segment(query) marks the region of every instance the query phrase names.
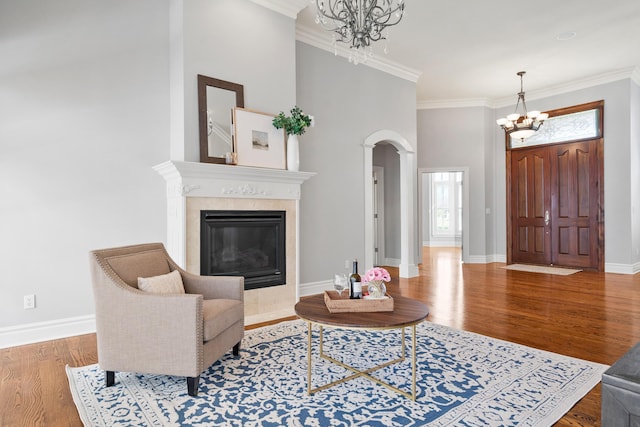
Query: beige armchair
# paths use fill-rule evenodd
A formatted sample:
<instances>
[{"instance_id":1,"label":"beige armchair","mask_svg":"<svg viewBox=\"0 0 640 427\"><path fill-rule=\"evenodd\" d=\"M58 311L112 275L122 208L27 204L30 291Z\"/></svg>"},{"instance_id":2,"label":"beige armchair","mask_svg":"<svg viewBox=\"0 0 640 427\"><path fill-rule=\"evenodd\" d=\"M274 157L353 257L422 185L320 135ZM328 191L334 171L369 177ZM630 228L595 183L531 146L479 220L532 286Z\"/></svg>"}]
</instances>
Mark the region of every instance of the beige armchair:
<instances>
[{"instance_id":1,"label":"beige armchair","mask_svg":"<svg viewBox=\"0 0 640 427\"><path fill-rule=\"evenodd\" d=\"M191 274L179 268L169 256L161 243L153 243L91 251L90 262L96 313L96 324L99 366L105 373L106 386L114 385L116 371L183 376L187 377L188 393L192 396L197 396L200 374L233 347L233 355L238 356L244 329L244 277L199 276ZM138 288L138 279L161 276L177 270L184 286L185 294L144 292Z\"/></svg>"}]
</instances>

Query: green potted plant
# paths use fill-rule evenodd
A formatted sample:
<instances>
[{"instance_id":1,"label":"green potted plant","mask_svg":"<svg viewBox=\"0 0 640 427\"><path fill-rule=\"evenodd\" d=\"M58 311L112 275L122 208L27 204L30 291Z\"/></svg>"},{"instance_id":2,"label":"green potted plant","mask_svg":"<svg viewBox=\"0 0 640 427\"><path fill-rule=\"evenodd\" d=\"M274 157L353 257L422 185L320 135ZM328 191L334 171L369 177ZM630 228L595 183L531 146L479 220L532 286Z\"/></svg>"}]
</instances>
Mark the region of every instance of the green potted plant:
<instances>
[{"instance_id":1,"label":"green potted plant","mask_svg":"<svg viewBox=\"0 0 640 427\"><path fill-rule=\"evenodd\" d=\"M288 136L287 143L287 170L297 171L299 168L299 152L297 136L304 134L307 127L311 126L312 122L312 118L304 113L298 106L294 106L290 111L291 115L286 117L283 111L273 118L273 126L277 129L283 129Z\"/></svg>"},{"instance_id":2,"label":"green potted plant","mask_svg":"<svg viewBox=\"0 0 640 427\"><path fill-rule=\"evenodd\" d=\"M273 124L276 129L284 128L287 135L301 135L305 133L306 128L310 126L312 121L310 116L305 114L298 106L295 106L290 110L291 116L285 116L284 112L280 112L273 120Z\"/></svg>"}]
</instances>

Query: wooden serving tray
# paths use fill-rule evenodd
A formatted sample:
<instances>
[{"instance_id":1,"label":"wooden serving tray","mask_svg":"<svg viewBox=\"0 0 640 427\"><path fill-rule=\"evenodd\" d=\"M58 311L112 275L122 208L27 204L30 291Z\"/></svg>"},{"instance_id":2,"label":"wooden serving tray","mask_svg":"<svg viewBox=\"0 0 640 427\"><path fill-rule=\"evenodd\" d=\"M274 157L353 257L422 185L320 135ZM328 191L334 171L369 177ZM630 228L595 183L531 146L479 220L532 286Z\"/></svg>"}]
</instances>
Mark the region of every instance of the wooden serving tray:
<instances>
[{"instance_id":1,"label":"wooden serving tray","mask_svg":"<svg viewBox=\"0 0 640 427\"><path fill-rule=\"evenodd\" d=\"M394 310L394 305L393 298L387 294L385 295L389 298L381 299L351 299L347 296L342 296L336 291L330 291L324 291L324 301L330 313L361 312L388 312Z\"/></svg>"}]
</instances>

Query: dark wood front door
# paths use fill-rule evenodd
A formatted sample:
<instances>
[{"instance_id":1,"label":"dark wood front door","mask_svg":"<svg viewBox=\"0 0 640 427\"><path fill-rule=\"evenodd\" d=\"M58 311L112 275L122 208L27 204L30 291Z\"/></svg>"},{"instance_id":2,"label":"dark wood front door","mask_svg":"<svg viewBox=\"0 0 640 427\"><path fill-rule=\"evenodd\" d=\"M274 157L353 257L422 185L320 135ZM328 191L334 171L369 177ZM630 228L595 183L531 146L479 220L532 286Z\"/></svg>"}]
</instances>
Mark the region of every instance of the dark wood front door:
<instances>
[{"instance_id":1,"label":"dark wood front door","mask_svg":"<svg viewBox=\"0 0 640 427\"><path fill-rule=\"evenodd\" d=\"M563 266L602 270L604 249L602 229L602 153L603 139L514 150L510 152L510 174L509 178L510 194L510 256L509 263L526 263Z\"/></svg>"},{"instance_id":2,"label":"dark wood front door","mask_svg":"<svg viewBox=\"0 0 640 427\"><path fill-rule=\"evenodd\" d=\"M604 244L599 233L598 221L600 208L599 186L601 182L599 164L601 140L564 144L550 147L552 161L551 192L551 260L553 264L598 269L598 250Z\"/></svg>"},{"instance_id":3,"label":"dark wood front door","mask_svg":"<svg viewBox=\"0 0 640 427\"><path fill-rule=\"evenodd\" d=\"M515 151L511 153L511 176L512 196L511 200L512 236L513 241L512 260L517 263L551 264L551 240L549 222L551 206L551 171L548 147Z\"/></svg>"}]
</instances>

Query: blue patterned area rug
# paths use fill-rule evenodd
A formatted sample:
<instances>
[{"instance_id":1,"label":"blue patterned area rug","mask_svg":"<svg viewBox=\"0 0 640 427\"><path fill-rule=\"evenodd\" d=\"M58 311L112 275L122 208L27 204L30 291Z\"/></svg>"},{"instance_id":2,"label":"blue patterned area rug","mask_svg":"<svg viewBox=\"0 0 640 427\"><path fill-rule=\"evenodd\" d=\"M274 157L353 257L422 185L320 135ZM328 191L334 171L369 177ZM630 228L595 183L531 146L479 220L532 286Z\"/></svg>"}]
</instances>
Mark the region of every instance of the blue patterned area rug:
<instances>
[{"instance_id":1,"label":"blue patterned area rug","mask_svg":"<svg viewBox=\"0 0 640 427\"><path fill-rule=\"evenodd\" d=\"M228 354L202 374L198 398L188 397L185 377L117 373L115 386L104 388L104 375L97 365L67 369L72 394L84 426L412 426L549 426L559 419L598 382L607 366L534 349L426 322L417 326L417 398L415 402L363 378L358 378L307 396L307 326L302 320L295 320L246 332L239 359ZM399 331L343 331L325 328L324 352L362 369L396 357L401 349ZM411 381L410 346L410 329L407 329L407 360L377 371L372 374L409 392ZM318 335L316 327L314 337L313 385L344 377L348 371L317 357Z\"/></svg>"}]
</instances>

